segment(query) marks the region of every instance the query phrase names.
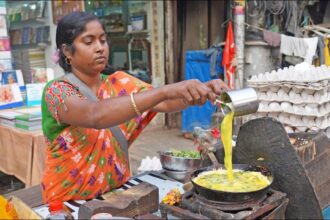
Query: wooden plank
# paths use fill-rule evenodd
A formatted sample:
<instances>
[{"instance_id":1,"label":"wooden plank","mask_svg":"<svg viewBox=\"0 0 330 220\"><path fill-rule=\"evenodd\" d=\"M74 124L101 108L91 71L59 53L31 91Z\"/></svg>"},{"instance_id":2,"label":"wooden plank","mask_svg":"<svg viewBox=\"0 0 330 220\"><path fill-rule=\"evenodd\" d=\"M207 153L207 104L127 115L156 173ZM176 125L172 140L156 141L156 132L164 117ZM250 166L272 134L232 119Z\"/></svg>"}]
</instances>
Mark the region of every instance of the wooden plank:
<instances>
[{"instance_id":1,"label":"wooden plank","mask_svg":"<svg viewBox=\"0 0 330 220\"><path fill-rule=\"evenodd\" d=\"M209 35L208 33L209 39L209 45L213 45L218 40L217 44L218 43L223 42L225 38L225 35L226 29L221 27L221 24L225 21L226 9L226 1L213 0L209 1Z\"/></svg>"},{"instance_id":2,"label":"wooden plank","mask_svg":"<svg viewBox=\"0 0 330 220\"><path fill-rule=\"evenodd\" d=\"M328 169L330 166L330 143L327 137L324 132L316 132L312 133L301 133L291 134L290 137L298 138L298 137L302 140L311 140L304 146L296 146L300 144L297 143L293 145L296 151L303 163L309 178L313 185L316 194L319 200L320 205L322 209L326 207L330 204L330 177L328 174Z\"/></svg>"},{"instance_id":3,"label":"wooden plank","mask_svg":"<svg viewBox=\"0 0 330 220\"><path fill-rule=\"evenodd\" d=\"M174 19L172 19L173 33L173 46L174 50L173 57L174 62L173 64L174 78L174 82L178 82L181 81L181 74L179 71L178 59L179 57L179 46L178 48L179 42L178 44L179 38L178 30L179 26L177 25L178 23L178 5L177 0L173 1L170 2L173 2L172 7L172 14Z\"/></svg>"},{"instance_id":4,"label":"wooden plank","mask_svg":"<svg viewBox=\"0 0 330 220\"><path fill-rule=\"evenodd\" d=\"M186 32L184 40L186 49L189 50L196 50L207 49L208 47L208 2L206 1L189 1L186 6L187 8L186 13L187 11L186 18Z\"/></svg>"},{"instance_id":5,"label":"wooden plank","mask_svg":"<svg viewBox=\"0 0 330 220\"><path fill-rule=\"evenodd\" d=\"M151 184L144 182L126 190L122 192L113 193L103 201L99 201L95 200L87 202L81 205L79 209L78 214L79 219L89 219L95 214L103 212L110 213L114 216L133 217L150 213L152 213L158 210L159 200L159 191L157 187Z\"/></svg>"},{"instance_id":6,"label":"wooden plank","mask_svg":"<svg viewBox=\"0 0 330 220\"><path fill-rule=\"evenodd\" d=\"M261 219L285 219L285 214L286 208L289 202L289 199L285 199L281 204L280 206L279 206L264 217Z\"/></svg>"},{"instance_id":7,"label":"wooden plank","mask_svg":"<svg viewBox=\"0 0 330 220\"><path fill-rule=\"evenodd\" d=\"M329 206L330 204L330 177L327 181L319 185L317 189L316 188L316 193L317 193L321 208L323 209Z\"/></svg>"},{"instance_id":8,"label":"wooden plank","mask_svg":"<svg viewBox=\"0 0 330 220\"><path fill-rule=\"evenodd\" d=\"M308 167L305 167L309 177L314 186L314 187L318 187L321 184L325 182L329 179L330 179L329 173L330 163L330 151L327 151L317 157L311 162L310 162Z\"/></svg>"},{"instance_id":9,"label":"wooden plank","mask_svg":"<svg viewBox=\"0 0 330 220\"><path fill-rule=\"evenodd\" d=\"M43 204L42 199L41 187L40 185L36 185L36 186L12 192L4 195L7 199L8 198L11 196L15 196L22 200L25 203L30 207L33 208L39 206Z\"/></svg>"},{"instance_id":10,"label":"wooden plank","mask_svg":"<svg viewBox=\"0 0 330 220\"><path fill-rule=\"evenodd\" d=\"M209 218L197 213L194 213L186 209L182 209L182 208L176 206L172 206L164 204L160 204L160 210L162 218L167 219L168 219L168 214L178 217L180 219L209 219Z\"/></svg>"},{"instance_id":11,"label":"wooden plank","mask_svg":"<svg viewBox=\"0 0 330 220\"><path fill-rule=\"evenodd\" d=\"M176 65L177 53L177 49L175 46L175 39L177 39L177 33L176 29L177 29L176 23L177 21L176 16L177 16L176 12L176 8L177 2L175 1L165 1L165 57L165 84L173 83L177 82L178 74ZM167 113L165 119L166 125L170 128L177 127L177 113Z\"/></svg>"},{"instance_id":12,"label":"wooden plank","mask_svg":"<svg viewBox=\"0 0 330 220\"><path fill-rule=\"evenodd\" d=\"M174 22L173 18L174 16L173 12L174 4L176 4L176 2L169 1L165 1L165 77L166 83L173 83L175 82L174 77L174 56L175 52L174 45L174 38L173 34L174 28L173 22Z\"/></svg>"},{"instance_id":13,"label":"wooden plank","mask_svg":"<svg viewBox=\"0 0 330 220\"><path fill-rule=\"evenodd\" d=\"M184 79L185 54L187 50L199 50L208 48L207 42L208 36L207 37L208 29L208 16L207 18L208 13L207 8L208 10L208 1L183 1L179 4L181 8L182 6L181 12L185 14L185 17L183 14L180 21L183 29L181 34L182 42L181 61L181 65L180 69L182 74L182 79Z\"/></svg>"},{"instance_id":14,"label":"wooden plank","mask_svg":"<svg viewBox=\"0 0 330 220\"><path fill-rule=\"evenodd\" d=\"M138 216L133 219L138 220L159 220L157 219L161 220L162 218L156 215L152 214L148 214L144 215Z\"/></svg>"},{"instance_id":15,"label":"wooden plank","mask_svg":"<svg viewBox=\"0 0 330 220\"><path fill-rule=\"evenodd\" d=\"M289 134L290 138L293 138L297 140L293 145L294 148L298 154L303 163L306 169L309 165L309 163L313 161L315 157L316 157L326 151L329 150L330 144L329 146L329 141L325 133L321 132L315 132L311 133L299 133ZM301 140L305 140L308 142L305 144L300 144Z\"/></svg>"}]
</instances>

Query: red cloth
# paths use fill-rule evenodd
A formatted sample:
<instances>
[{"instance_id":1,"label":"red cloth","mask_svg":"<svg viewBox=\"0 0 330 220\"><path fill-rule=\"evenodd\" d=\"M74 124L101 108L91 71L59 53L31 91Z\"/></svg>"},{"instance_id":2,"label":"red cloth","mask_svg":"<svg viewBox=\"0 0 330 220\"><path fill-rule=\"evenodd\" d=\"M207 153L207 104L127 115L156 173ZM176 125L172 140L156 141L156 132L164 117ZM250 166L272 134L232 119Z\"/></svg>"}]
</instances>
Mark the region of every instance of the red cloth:
<instances>
[{"instance_id":1,"label":"red cloth","mask_svg":"<svg viewBox=\"0 0 330 220\"><path fill-rule=\"evenodd\" d=\"M235 85L235 67L233 63L235 56L235 46L233 32L232 27L232 23L230 20L228 23L228 28L227 32L225 45L223 54L222 65L225 69L226 79L227 77L228 82L228 86L232 89L234 89Z\"/></svg>"}]
</instances>

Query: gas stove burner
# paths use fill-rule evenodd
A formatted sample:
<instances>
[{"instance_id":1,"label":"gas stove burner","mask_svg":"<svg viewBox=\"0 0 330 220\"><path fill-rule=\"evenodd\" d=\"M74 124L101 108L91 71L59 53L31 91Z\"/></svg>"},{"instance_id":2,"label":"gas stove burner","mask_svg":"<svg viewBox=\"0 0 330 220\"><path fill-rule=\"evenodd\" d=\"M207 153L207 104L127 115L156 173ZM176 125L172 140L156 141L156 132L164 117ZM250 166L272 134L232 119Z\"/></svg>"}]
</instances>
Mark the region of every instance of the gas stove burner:
<instances>
[{"instance_id":1,"label":"gas stove burner","mask_svg":"<svg viewBox=\"0 0 330 220\"><path fill-rule=\"evenodd\" d=\"M271 190L264 195L263 194L260 198L254 199L246 200L239 202L234 202L216 201L208 199L203 196L198 194L196 191L193 191L188 194L187 193L187 198L190 197L195 197L195 201L206 205L207 206L213 207L219 210L226 211L238 211L248 209L252 207L260 205L266 198L272 194Z\"/></svg>"},{"instance_id":2,"label":"gas stove burner","mask_svg":"<svg viewBox=\"0 0 330 220\"><path fill-rule=\"evenodd\" d=\"M184 219L228 219L232 220L237 219L285 219L284 215L286 207L289 201L286 197L286 194L272 189L269 189L265 195L261 198L242 202L226 202L209 200L196 193L192 190L185 193L182 197L182 201L180 205L175 207L163 204L160 204L160 210L163 218L167 218L168 214Z\"/></svg>"}]
</instances>

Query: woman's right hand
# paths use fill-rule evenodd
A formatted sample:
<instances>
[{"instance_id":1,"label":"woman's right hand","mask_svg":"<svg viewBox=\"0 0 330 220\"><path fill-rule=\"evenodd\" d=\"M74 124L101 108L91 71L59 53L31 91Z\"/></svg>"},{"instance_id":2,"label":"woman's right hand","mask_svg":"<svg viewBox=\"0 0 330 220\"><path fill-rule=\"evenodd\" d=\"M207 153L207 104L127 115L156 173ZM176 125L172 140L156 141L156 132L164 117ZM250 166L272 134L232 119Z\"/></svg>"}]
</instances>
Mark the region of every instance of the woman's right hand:
<instances>
[{"instance_id":1,"label":"woman's right hand","mask_svg":"<svg viewBox=\"0 0 330 220\"><path fill-rule=\"evenodd\" d=\"M193 79L189 80L185 80L177 83L169 84L165 86L164 87L167 100L168 99L181 99L183 103L187 104L188 105L203 105L208 99L213 100L215 95L213 91L210 88L200 81L196 79Z\"/></svg>"}]
</instances>

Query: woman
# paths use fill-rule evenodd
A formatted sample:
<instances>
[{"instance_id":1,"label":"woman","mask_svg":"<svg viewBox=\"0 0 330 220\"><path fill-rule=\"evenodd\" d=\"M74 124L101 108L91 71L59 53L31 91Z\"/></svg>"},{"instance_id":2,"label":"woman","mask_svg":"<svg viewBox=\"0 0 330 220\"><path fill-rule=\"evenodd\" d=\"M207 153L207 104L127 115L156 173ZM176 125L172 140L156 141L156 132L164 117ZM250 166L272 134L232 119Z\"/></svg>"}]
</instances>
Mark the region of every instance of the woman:
<instances>
[{"instance_id":1,"label":"woman","mask_svg":"<svg viewBox=\"0 0 330 220\"><path fill-rule=\"evenodd\" d=\"M44 202L48 202L58 200L65 201L73 199L90 199L125 183L130 177L128 159L109 127L118 125L130 145L145 127L158 112L164 112L179 111L191 105L202 105L208 100L213 101L223 88L228 88L221 80L214 80L204 84L197 80L191 80L167 85L154 89L149 85L123 72L117 72L109 76L104 76L100 73L107 65L109 53L105 30L96 16L83 12L75 12L65 16L57 25L56 42L59 53L59 64L66 72L65 76L50 82L45 87L42 101L43 131L48 143L46 167L42 183ZM82 86L69 80L67 73L71 73L86 85L93 95L97 96L98 100L92 100L82 93Z\"/></svg>"}]
</instances>

